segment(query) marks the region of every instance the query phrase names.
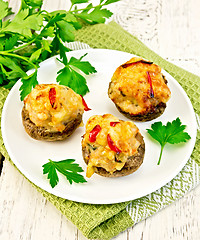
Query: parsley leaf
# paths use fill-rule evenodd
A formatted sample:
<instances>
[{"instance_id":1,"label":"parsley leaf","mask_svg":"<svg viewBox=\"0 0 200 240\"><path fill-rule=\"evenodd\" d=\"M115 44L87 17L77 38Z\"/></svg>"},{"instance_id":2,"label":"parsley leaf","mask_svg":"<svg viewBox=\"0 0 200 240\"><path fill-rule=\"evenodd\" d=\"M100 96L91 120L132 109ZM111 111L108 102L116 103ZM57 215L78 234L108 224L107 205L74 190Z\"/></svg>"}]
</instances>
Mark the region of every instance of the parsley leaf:
<instances>
[{"instance_id":1,"label":"parsley leaf","mask_svg":"<svg viewBox=\"0 0 200 240\"><path fill-rule=\"evenodd\" d=\"M90 1L88 0L70 0L72 4L72 5L77 4L86 3Z\"/></svg>"},{"instance_id":2,"label":"parsley leaf","mask_svg":"<svg viewBox=\"0 0 200 240\"><path fill-rule=\"evenodd\" d=\"M26 75L26 73L19 67L21 66L18 66L17 62L12 59L8 57L6 57L0 56L0 63L5 66L8 74L11 75L12 72L12 74L14 73L20 77L25 77ZM11 79L10 77L9 79Z\"/></svg>"},{"instance_id":3,"label":"parsley leaf","mask_svg":"<svg viewBox=\"0 0 200 240\"><path fill-rule=\"evenodd\" d=\"M92 24L99 23L104 23L106 18L108 18L112 16L112 12L111 12L107 9L102 9L102 7L100 6L95 7L91 12L92 7L93 8L92 4L89 4L85 10L81 12L76 14L76 16L84 20L88 23Z\"/></svg>"},{"instance_id":4,"label":"parsley leaf","mask_svg":"<svg viewBox=\"0 0 200 240\"><path fill-rule=\"evenodd\" d=\"M82 60L87 54L87 53L85 54L84 55L79 58L81 59L76 59L75 57L71 57L70 62L69 60L69 65L73 66L79 69L87 75L91 74L92 73L96 73L96 69L87 61L82 61Z\"/></svg>"},{"instance_id":5,"label":"parsley leaf","mask_svg":"<svg viewBox=\"0 0 200 240\"><path fill-rule=\"evenodd\" d=\"M47 159L49 160L49 162L43 165L43 174L48 174L47 178L50 180L50 184L53 189L57 184L58 184L59 180L57 173L57 171L64 175L66 177L70 184L72 184L72 182L78 183L82 183L87 182L81 174L79 174L79 172L83 172L83 170L78 164L74 163L76 161L73 159L69 159L58 161L52 161L51 159Z\"/></svg>"},{"instance_id":6,"label":"parsley leaf","mask_svg":"<svg viewBox=\"0 0 200 240\"><path fill-rule=\"evenodd\" d=\"M37 61L40 56L41 52L42 52L42 48L39 48L39 49L32 53L31 58L30 56L30 61L34 62Z\"/></svg>"},{"instance_id":7,"label":"parsley leaf","mask_svg":"<svg viewBox=\"0 0 200 240\"><path fill-rule=\"evenodd\" d=\"M59 84L67 86L74 90L77 94L82 95L84 96L89 90L85 77L83 77L78 71L77 73L78 70L81 71L87 75L91 74L96 72L96 69L87 61L82 61L83 57L84 57L88 54L84 54L80 59L74 58L76 57L71 57L69 61L67 61L67 58L65 54L65 61L59 61L65 65L65 67L58 71L58 75L56 79L56 80Z\"/></svg>"},{"instance_id":8,"label":"parsley leaf","mask_svg":"<svg viewBox=\"0 0 200 240\"><path fill-rule=\"evenodd\" d=\"M17 45L18 40L18 36L16 35L15 35L11 36L11 37L6 39L4 45L5 43L4 50L8 50L12 49L15 45Z\"/></svg>"},{"instance_id":9,"label":"parsley leaf","mask_svg":"<svg viewBox=\"0 0 200 240\"><path fill-rule=\"evenodd\" d=\"M72 75L72 79L69 85L70 85L70 89L71 88L78 94L84 96L88 91L89 93L89 89L87 85L86 80L82 75L77 72L73 70L71 70Z\"/></svg>"},{"instance_id":10,"label":"parsley leaf","mask_svg":"<svg viewBox=\"0 0 200 240\"><path fill-rule=\"evenodd\" d=\"M107 0L104 4L104 5L108 5L112 3L118 2L120 0Z\"/></svg>"},{"instance_id":11,"label":"parsley leaf","mask_svg":"<svg viewBox=\"0 0 200 240\"><path fill-rule=\"evenodd\" d=\"M29 8L30 7L34 9L35 8L40 9L42 5L43 1L44 0L22 0L23 9L24 8Z\"/></svg>"},{"instance_id":12,"label":"parsley leaf","mask_svg":"<svg viewBox=\"0 0 200 240\"><path fill-rule=\"evenodd\" d=\"M190 136L187 132L184 132L186 125L182 125L182 124L179 118L177 118L177 119L167 123L166 125L163 125L162 122L157 122L151 125L151 128L153 129L147 129L147 131L151 136L153 138L160 143L161 147L161 150L158 163L157 163L159 166L162 155L164 147L167 144L165 143L176 144L184 142L192 138Z\"/></svg>"},{"instance_id":13,"label":"parsley leaf","mask_svg":"<svg viewBox=\"0 0 200 240\"><path fill-rule=\"evenodd\" d=\"M8 17L7 16L12 14L11 10L12 9L8 7L8 2L5 2L1 0L0 3L0 13L1 11L0 19L1 21L4 17Z\"/></svg>"},{"instance_id":14,"label":"parsley leaf","mask_svg":"<svg viewBox=\"0 0 200 240\"><path fill-rule=\"evenodd\" d=\"M65 21L60 21L56 23L58 24L57 25L59 29L59 33L60 37L64 43L66 41L68 42L73 41L75 40L74 31L75 33L75 28L69 23Z\"/></svg>"},{"instance_id":15,"label":"parsley leaf","mask_svg":"<svg viewBox=\"0 0 200 240\"><path fill-rule=\"evenodd\" d=\"M21 82L22 80L22 84L20 88L21 94L21 100L23 100L27 94L28 95L31 92L32 88L33 87L34 87L38 84L37 77L37 71L36 69L33 73L28 76L27 76L23 78L22 78Z\"/></svg>"},{"instance_id":16,"label":"parsley leaf","mask_svg":"<svg viewBox=\"0 0 200 240\"><path fill-rule=\"evenodd\" d=\"M41 13L37 14L34 14L29 16L29 9L24 9L20 11L19 12L10 23L6 27L1 30L0 31L1 32L8 32L17 33L22 35L26 37L32 37L31 29L36 30L40 30L41 27L43 23L43 17Z\"/></svg>"}]
</instances>

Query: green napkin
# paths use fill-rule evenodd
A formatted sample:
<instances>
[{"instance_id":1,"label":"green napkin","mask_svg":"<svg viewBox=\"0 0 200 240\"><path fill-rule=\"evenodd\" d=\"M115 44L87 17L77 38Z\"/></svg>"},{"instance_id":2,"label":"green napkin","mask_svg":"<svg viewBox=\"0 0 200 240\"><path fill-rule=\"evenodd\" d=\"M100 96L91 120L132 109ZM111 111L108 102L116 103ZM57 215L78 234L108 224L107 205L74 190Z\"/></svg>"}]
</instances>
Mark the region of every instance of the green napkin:
<instances>
[{"instance_id":1,"label":"green napkin","mask_svg":"<svg viewBox=\"0 0 200 240\"><path fill-rule=\"evenodd\" d=\"M199 183L200 163L200 133L198 131L196 144L191 158L181 172L169 183L157 191L146 196L129 202L107 205L97 205L78 203L57 197L43 190L31 183L36 189L40 192L54 205L71 221L72 221L87 238L108 240L115 236L129 227L138 222L153 214L182 196ZM196 113L200 114L200 77L190 73L166 61L149 49L135 37L123 30L120 26L113 22L106 25L103 24L88 26L78 31L76 35L76 40L87 43L94 48L106 48L119 50L139 55L156 63L172 75L182 86L190 98ZM0 88L0 113L2 110L3 104L8 93L8 89ZM0 141L0 152L12 163L6 151L1 136Z\"/></svg>"}]
</instances>

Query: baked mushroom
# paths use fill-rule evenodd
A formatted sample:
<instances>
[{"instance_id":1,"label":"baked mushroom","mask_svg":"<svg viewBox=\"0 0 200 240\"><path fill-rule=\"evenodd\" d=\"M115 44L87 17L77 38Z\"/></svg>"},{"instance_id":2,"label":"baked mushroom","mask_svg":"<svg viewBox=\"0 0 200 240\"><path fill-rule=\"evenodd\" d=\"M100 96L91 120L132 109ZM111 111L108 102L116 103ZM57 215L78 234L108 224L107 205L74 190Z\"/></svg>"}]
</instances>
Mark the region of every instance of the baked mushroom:
<instances>
[{"instance_id":1,"label":"baked mushroom","mask_svg":"<svg viewBox=\"0 0 200 240\"><path fill-rule=\"evenodd\" d=\"M170 97L171 93L164 75L161 72L161 68L157 65L138 57L134 57L128 61L117 68L112 77L111 81L109 85L108 94L109 98L113 101L119 111L127 117L133 120L140 121L149 121L158 117L163 113L166 107L166 104Z\"/></svg>"},{"instance_id":2,"label":"baked mushroom","mask_svg":"<svg viewBox=\"0 0 200 240\"><path fill-rule=\"evenodd\" d=\"M110 114L104 114L103 116L97 115L90 117L86 124L86 131L83 136L82 143L82 152L84 160L87 165L87 169L86 176L91 177L95 173L107 177L118 177L128 175L136 171L140 167L143 162L144 155L145 151L145 144L142 136L139 131L137 127L133 122L120 120L112 115Z\"/></svg>"},{"instance_id":3,"label":"baked mushroom","mask_svg":"<svg viewBox=\"0 0 200 240\"><path fill-rule=\"evenodd\" d=\"M81 96L77 94L71 89L68 87L56 84L39 84L33 89L30 94L25 97L24 101L24 105L22 111L22 121L25 129L28 134L33 138L39 140L52 141L63 140L70 136L75 130L82 122L82 117L84 110L84 105Z\"/></svg>"}]
</instances>

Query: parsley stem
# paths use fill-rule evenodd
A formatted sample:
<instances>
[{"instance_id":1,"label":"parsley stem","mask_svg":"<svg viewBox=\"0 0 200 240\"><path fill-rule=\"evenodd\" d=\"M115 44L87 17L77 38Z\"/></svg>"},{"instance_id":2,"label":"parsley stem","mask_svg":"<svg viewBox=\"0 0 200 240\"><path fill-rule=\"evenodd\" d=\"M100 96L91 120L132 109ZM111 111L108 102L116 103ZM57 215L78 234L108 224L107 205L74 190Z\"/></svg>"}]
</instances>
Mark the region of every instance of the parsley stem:
<instances>
[{"instance_id":1,"label":"parsley stem","mask_svg":"<svg viewBox=\"0 0 200 240\"><path fill-rule=\"evenodd\" d=\"M160 163L163 151L165 145L161 145L161 150L159 158L157 165L161 164Z\"/></svg>"},{"instance_id":2,"label":"parsley stem","mask_svg":"<svg viewBox=\"0 0 200 240\"><path fill-rule=\"evenodd\" d=\"M92 7L88 7L81 9L77 9L71 10L71 7L70 10L67 12L72 13L76 13L80 11L89 10L94 9L98 7L102 7L104 5L101 4L97 4L99 5L94 6L91 8Z\"/></svg>"},{"instance_id":3,"label":"parsley stem","mask_svg":"<svg viewBox=\"0 0 200 240\"><path fill-rule=\"evenodd\" d=\"M73 4L72 3L68 11L69 13L71 11L73 6L75 5Z\"/></svg>"},{"instance_id":4,"label":"parsley stem","mask_svg":"<svg viewBox=\"0 0 200 240\"><path fill-rule=\"evenodd\" d=\"M0 54L7 56L14 57L12 58L17 58L25 61L31 65L33 66L33 68L37 69L38 67L33 63L26 58L22 56L15 54L6 52L0 51Z\"/></svg>"},{"instance_id":5,"label":"parsley stem","mask_svg":"<svg viewBox=\"0 0 200 240\"><path fill-rule=\"evenodd\" d=\"M34 42L36 42L34 41L38 38L36 37L29 42L18 47L4 51L4 52L8 53L11 52L15 52L28 46Z\"/></svg>"}]
</instances>

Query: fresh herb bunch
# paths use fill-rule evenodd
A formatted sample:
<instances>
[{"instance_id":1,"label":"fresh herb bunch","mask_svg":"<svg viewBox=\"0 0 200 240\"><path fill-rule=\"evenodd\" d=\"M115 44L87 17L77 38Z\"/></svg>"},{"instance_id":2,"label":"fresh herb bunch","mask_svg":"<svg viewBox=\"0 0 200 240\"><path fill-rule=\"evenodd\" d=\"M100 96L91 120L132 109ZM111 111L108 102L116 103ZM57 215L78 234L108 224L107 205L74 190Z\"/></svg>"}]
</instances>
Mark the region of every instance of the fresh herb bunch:
<instances>
[{"instance_id":1,"label":"fresh herb bunch","mask_svg":"<svg viewBox=\"0 0 200 240\"><path fill-rule=\"evenodd\" d=\"M172 144L177 144L185 142L192 138L190 136L187 132L184 132L186 125L182 125L180 118L176 118L178 119L171 121L173 122L167 122L166 126L161 123L163 122L156 122L151 125L151 129L147 129L147 131L150 135L151 137L157 141L158 141L161 146L161 149L159 159L157 164L159 165L160 163L164 147L167 143Z\"/></svg>"},{"instance_id":2,"label":"fresh herb bunch","mask_svg":"<svg viewBox=\"0 0 200 240\"><path fill-rule=\"evenodd\" d=\"M27 95L37 83L37 72L39 67L39 63L59 53L61 61L65 66L63 70L61 71L57 80L60 84L65 84L70 82L70 86L73 86L76 92L83 95L89 91L86 82L83 78L74 68L74 67L79 69L86 74L94 73L95 69L90 64L80 64L82 59L77 59L73 58L69 60L67 59L66 52L72 50L65 46L65 42L71 42L75 40L75 31L81 28L86 24L104 23L107 18L111 17L112 13L104 7L120 0L100 0L99 5L94 5L88 0L71 0L71 6L69 10L61 10L50 12L40 9L42 8L43 0L21 0L21 7L12 20L10 17L13 13L7 2L0 0L0 78L0 86L10 89L15 84L17 80L21 78L22 84L20 89L21 101ZM78 4L82 3L88 4L82 9L78 9ZM33 68L33 72L29 75L27 75L27 71ZM87 69L85 72L82 66L87 65ZM75 77L80 84L74 83ZM79 92L78 84L83 89ZM67 82L61 77L67 77Z\"/></svg>"}]
</instances>

